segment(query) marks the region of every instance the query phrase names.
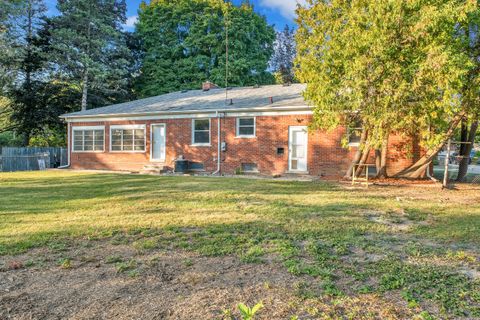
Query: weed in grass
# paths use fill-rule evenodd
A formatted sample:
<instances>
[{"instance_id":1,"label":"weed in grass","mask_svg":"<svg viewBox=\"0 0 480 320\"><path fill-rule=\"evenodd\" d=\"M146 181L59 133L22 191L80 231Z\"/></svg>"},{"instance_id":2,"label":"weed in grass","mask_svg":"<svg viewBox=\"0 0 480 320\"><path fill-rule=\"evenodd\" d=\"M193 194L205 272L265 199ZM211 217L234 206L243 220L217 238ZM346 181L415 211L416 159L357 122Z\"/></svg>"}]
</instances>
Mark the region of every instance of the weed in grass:
<instances>
[{"instance_id":1,"label":"weed in grass","mask_svg":"<svg viewBox=\"0 0 480 320\"><path fill-rule=\"evenodd\" d=\"M72 267L72 262L70 258L63 258L58 261L59 266L64 269L71 269Z\"/></svg>"},{"instance_id":2,"label":"weed in grass","mask_svg":"<svg viewBox=\"0 0 480 320\"><path fill-rule=\"evenodd\" d=\"M116 234L111 238L110 243L113 245L127 245L129 242L129 240L127 236L123 234Z\"/></svg>"},{"instance_id":3,"label":"weed in grass","mask_svg":"<svg viewBox=\"0 0 480 320\"><path fill-rule=\"evenodd\" d=\"M24 265L25 265L26 268L35 266L35 261L32 259L30 259L26 261Z\"/></svg>"},{"instance_id":4,"label":"weed in grass","mask_svg":"<svg viewBox=\"0 0 480 320\"><path fill-rule=\"evenodd\" d=\"M326 281L322 286L325 295L337 297L344 296L344 293L337 287L335 283L331 281Z\"/></svg>"},{"instance_id":5,"label":"weed in grass","mask_svg":"<svg viewBox=\"0 0 480 320\"><path fill-rule=\"evenodd\" d=\"M127 262L117 262L115 265L115 266L117 273L123 273L125 272L134 270L137 266L137 262L133 259L131 259Z\"/></svg>"},{"instance_id":6,"label":"weed in grass","mask_svg":"<svg viewBox=\"0 0 480 320\"><path fill-rule=\"evenodd\" d=\"M127 275L132 278L138 277L140 274L140 272L136 269L128 271Z\"/></svg>"},{"instance_id":7,"label":"weed in grass","mask_svg":"<svg viewBox=\"0 0 480 320\"><path fill-rule=\"evenodd\" d=\"M67 250L68 248L68 247L67 243L60 241L53 241L48 244L49 249L55 252L62 252Z\"/></svg>"},{"instance_id":8,"label":"weed in grass","mask_svg":"<svg viewBox=\"0 0 480 320\"><path fill-rule=\"evenodd\" d=\"M430 313L426 311L422 311L418 316L418 320L436 320L436 318L430 314Z\"/></svg>"},{"instance_id":9,"label":"weed in grass","mask_svg":"<svg viewBox=\"0 0 480 320\"><path fill-rule=\"evenodd\" d=\"M403 290L401 293L402 298L405 299L408 304L408 307L411 308L415 308L419 306L419 304L417 300L415 298L412 292L407 290Z\"/></svg>"},{"instance_id":10,"label":"weed in grass","mask_svg":"<svg viewBox=\"0 0 480 320\"><path fill-rule=\"evenodd\" d=\"M471 263L475 263L477 259L474 255L471 254L464 251L456 251L448 250L446 254L447 259L454 261Z\"/></svg>"},{"instance_id":11,"label":"weed in grass","mask_svg":"<svg viewBox=\"0 0 480 320\"><path fill-rule=\"evenodd\" d=\"M300 281L294 285L294 292L295 296L303 300L310 299L320 296L319 295L316 291L312 289L311 284L303 281Z\"/></svg>"},{"instance_id":12,"label":"weed in grass","mask_svg":"<svg viewBox=\"0 0 480 320\"><path fill-rule=\"evenodd\" d=\"M241 261L248 263L258 263L262 262L262 261L261 257L264 255L264 251L262 247L255 245L257 246L250 247L246 252L241 255Z\"/></svg>"},{"instance_id":13,"label":"weed in grass","mask_svg":"<svg viewBox=\"0 0 480 320\"><path fill-rule=\"evenodd\" d=\"M260 302L251 308L246 305L242 303L240 303L238 304L238 308L241 314L242 318L242 320L253 320L256 313L261 309L264 307L262 302Z\"/></svg>"},{"instance_id":14,"label":"weed in grass","mask_svg":"<svg viewBox=\"0 0 480 320\"><path fill-rule=\"evenodd\" d=\"M231 310L229 309L224 309L222 313L222 320L233 320L234 318Z\"/></svg>"},{"instance_id":15,"label":"weed in grass","mask_svg":"<svg viewBox=\"0 0 480 320\"><path fill-rule=\"evenodd\" d=\"M156 248L157 246L157 241L156 241L153 239L140 239L142 240L138 240L133 243L134 248L135 248L138 250L151 250Z\"/></svg>"},{"instance_id":16,"label":"weed in grass","mask_svg":"<svg viewBox=\"0 0 480 320\"><path fill-rule=\"evenodd\" d=\"M374 287L370 285L364 285L360 287L357 290L358 293L362 294L366 294L371 293L375 291Z\"/></svg>"},{"instance_id":17,"label":"weed in grass","mask_svg":"<svg viewBox=\"0 0 480 320\"><path fill-rule=\"evenodd\" d=\"M191 259L185 259L183 262L183 264L187 267L189 267L193 265L193 260Z\"/></svg>"},{"instance_id":18,"label":"weed in grass","mask_svg":"<svg viewBox=\"0 0 480 320\"><path fill-rule=\"evenodd\" d=\"M105 262L108 264L119 263L123 261L123 257L122 257L119 255L111 255L107 257L106 256Z\"/></svg>"},{"instance_id":19,"label":"weed in grass","mask_svg":"<svg viewBox=\"0 0 480 320\"><path fill-rule=\"evenodd\" d=\"M408 264L394 258L390 258L376 264L376 270L380 276L380 291L387 291L400 289L408 302L423 299L434 301L439 305L443 313L448 314L459 315L480 316L480 309L477 307L480 302L480 295L477 294L480 290L480 282L473 282L464 275L453 272L447 268L425 265L416 265Z\"/></svg>"}]
</instances>

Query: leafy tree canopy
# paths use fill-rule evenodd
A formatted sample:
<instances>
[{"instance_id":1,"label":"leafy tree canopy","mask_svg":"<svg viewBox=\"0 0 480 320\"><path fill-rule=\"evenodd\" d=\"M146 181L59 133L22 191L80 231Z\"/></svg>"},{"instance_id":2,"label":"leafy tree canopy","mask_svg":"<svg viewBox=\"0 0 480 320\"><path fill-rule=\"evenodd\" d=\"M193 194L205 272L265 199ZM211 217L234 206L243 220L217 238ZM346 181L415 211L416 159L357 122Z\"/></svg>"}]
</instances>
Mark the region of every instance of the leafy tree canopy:
<instances>
[{"instance_id":1,"label":"leafy tree canopy","mask_svg":"<svg viewBox=\"0 0 480 320\"><path fill-rule=\"evenodd\" d=\"M298 56L297 78L308 83L305 97L315 105L314 126L331 129L341 124L351 125L358 117L363 121L364 129L368 131L367 143L374 147L380 146L393 131L419 134L425 146L430 147L437 145L444 139L445 126L462 108L461 94L468 75L474 64L468 53L469 37L465 27L477 14L477 0L421 0L401 1L367 0L354 1L336 0L329 1L309 0L306 6L298 10L299 29L297 34Z\"/></svg>"},{"instance_id":2,"label":"leafy tree canopy","mask_svg":"<svg viewBox=\"0 0 480 320\"><path fill-rule=\"evenodd\" d=\"M143 43L144 55L142 70L137 86L140 93L144 96L151 96L183 89L198 89L203 81L208 80L221 86L225 84L226 68L226 25L228 28L228 86L239 86L270 83L274 80L267 70L275 35L273 27L268 25L264 17L255 13L251 5L246 2L239 6L235 6L220 0L180 0L176 1L160 0L152 0L150 4L142 4L139 13L139 20L136 30Z\"/></svg>"}]
</instances>

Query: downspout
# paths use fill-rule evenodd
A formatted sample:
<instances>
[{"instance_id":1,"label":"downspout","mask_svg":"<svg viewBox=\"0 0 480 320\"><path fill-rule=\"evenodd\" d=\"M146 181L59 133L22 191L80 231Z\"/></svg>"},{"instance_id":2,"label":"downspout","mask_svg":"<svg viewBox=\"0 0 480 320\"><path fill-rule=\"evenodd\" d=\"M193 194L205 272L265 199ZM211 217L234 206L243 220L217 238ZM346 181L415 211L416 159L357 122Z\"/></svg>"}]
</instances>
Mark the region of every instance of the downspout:
<instances>
[{"instance_id":1,"label":"downspout","mask_svg":"<svg viewBox=\"0 0 480 320\"><path fill-rule=\"evenodd\" d=\"M219 174L221 170L221 131L220 116L218 111L216 111L217 125L217 170L213 173L211 174L214 175Z\"/></svg>"},{"instance_id":2,"label":"downspout","mask_svg":"<svg viewBox=\"0 0 480 320\"><path fill-rule=\"evenodd\" d=\"M58 169L64 169L70 167L70 151L71 153L70 146L70 128L71 130L70 122L67 122L67 165L63 166L59 166Z\"/></svg>"}]
</instances>

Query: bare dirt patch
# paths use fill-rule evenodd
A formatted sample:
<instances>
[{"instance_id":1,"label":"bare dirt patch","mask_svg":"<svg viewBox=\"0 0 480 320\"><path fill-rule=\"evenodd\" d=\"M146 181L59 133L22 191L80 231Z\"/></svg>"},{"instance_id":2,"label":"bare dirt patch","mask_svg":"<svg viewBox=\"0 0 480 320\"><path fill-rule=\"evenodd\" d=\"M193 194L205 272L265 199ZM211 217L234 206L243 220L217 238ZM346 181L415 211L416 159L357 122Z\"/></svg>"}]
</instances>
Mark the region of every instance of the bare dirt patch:
<instances>
[{"instance_id":1,"label":"bare dirt patch","mask_svg":"<svg viewBox=\"0 0 480 320\"><path fill-rule=\"evenodd\" d=\"M265 305L256 319L289 319L293 316L306 319L352 314L365 318L392 319L411 318L411 310L395 303L388 298L369 294L358 297L307 299L299 297L295 294L302 280L285 271L283 267L274 263L262 264L245 264L235 257L205 257L181 251L166 252L153 250L139 251L127 246L114 246L107 243L102 243L93 247L56 252L46 249L36 249L22 256L1 258L0 285L0 319L173 319L238 319L237 303L244 302L251 306L260 301ZM18 268L10 268L13 260ZM68 257L69 265L61 264Z\"/></svg>"}]
</instances>

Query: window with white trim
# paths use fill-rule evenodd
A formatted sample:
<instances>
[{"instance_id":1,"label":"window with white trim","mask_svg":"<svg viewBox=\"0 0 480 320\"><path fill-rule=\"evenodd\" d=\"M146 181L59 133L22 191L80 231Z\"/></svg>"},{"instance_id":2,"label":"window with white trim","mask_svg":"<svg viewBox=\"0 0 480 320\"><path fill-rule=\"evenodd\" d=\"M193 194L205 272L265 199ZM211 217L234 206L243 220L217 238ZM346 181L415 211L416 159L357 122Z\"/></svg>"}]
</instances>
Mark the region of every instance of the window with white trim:
<instances>
[{"instance_id":1,"label":"window with white trim","mask_svg":"<svg viewBox=\"0 0 480 320\"><path fill-rule=\"evenodd\" d=\"M362 131L363 131L362 122L360 119L356 119L347 130L348 140L349 145L352 146L358 146L360 143Z\"/></svg>"},{"instance_id":2,"label":"window with white trim","mask_svg":"<svg viewBox=\"0 0 480 320\"><path fill-rule=\"evenodd\" d=\"M241 118L237 118L236 132L236 136L239 137L255 137L255 118L253 117L245 117Z\"/></svg>"},{"instance_id":3,"label":"window with white trim","mask_svg":"<svg viewBox=\"0 0 480 320\"><path fill-rule=\"evenodd\" d=\"M73 128L73 152L99 152L104 151L104 127L79 127L77 128Z\"/></svg>"},{"instance_id":4,"label":"window with white trim","mask_svg":"<svg viewBox=\"0 0 480 320\"><path fill-rule=\"evenodd\" d=\"M112 126L110 133L111 140L110 141L111 145L110 150L116 152L123 152L121 151L130 152L145 152L145 126L135 126Z\"/></svg>"},{"instance_id":5,"label":"window with white trim","mask_svg":"<svg viewBox=\"0 0 480 320\"><path fill-rule=\"evenodd\" d=\"M209 145L210 143L210 119L193 119L192 122L192 144L201 145Z\"/></svg>"}]
</instances>

